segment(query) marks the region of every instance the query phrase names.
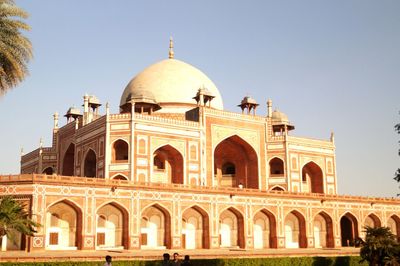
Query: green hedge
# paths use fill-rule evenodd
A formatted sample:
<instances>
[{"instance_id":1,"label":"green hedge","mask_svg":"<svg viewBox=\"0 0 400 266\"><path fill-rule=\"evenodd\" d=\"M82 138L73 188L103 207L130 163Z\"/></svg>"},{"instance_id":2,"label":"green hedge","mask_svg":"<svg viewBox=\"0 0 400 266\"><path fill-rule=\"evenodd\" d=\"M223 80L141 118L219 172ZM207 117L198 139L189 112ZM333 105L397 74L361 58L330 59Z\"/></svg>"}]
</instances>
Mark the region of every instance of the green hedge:
<instances>
[{"instance_id":1,"label":"green hedge","mask_svg":"<svg viewBox=\"0 0 400 266\"><path fill-rule=\"evenodd\" d=\"M350 256L344 256L342 257L296 257L274 258L254 258L232 259L206 259L192 260L192 265L195 266L350 266L369 265L366 263L359 264L360 257ZM41 262L27 263L9 262L7 263L0 263L0 265L9 266L75 266L102 266L105 262ZM113 261L111 265L116 266L157 266L161 265L161 261Z\"/></svg>"}]
</instances>

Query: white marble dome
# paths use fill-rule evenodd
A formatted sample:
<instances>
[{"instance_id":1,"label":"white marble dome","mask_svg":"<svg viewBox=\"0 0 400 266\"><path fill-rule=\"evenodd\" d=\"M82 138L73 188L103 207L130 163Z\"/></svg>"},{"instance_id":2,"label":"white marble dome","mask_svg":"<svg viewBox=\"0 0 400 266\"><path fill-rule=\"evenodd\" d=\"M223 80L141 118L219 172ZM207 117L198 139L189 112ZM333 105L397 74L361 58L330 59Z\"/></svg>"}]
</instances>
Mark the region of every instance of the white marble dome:
<instances>
[{"instance_id":1,"label":"white marble dome","mask_svg":"<svg viewBox=\"0 0 400 266\"><path fill-rule=\"evenodd\" d=\"M132 79L126 87L121 97L120 106L126 105L127 99L130 95L136 95L138 91L142 92L147 92L154 96L156 102L162 107L161 112L184 112L196 106L196 102L193 98L196 94L199 88L205 88L215 97L211 102L211 107L216 109L223 110L223 101L218 89L212 81L201 71L191 65L176 59L170 58L154 64L146 68Z\"/></svg>"}]
</instances>

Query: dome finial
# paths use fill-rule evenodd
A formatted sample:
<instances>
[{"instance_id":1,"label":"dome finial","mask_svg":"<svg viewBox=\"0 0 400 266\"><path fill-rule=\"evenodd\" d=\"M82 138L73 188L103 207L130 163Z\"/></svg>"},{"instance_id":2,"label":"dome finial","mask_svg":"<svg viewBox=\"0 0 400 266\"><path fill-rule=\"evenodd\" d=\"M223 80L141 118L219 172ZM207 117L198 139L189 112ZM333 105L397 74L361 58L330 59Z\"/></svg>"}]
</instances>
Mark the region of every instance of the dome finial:
<instances>
[{"instance_id":1,"label":"dome finial","mask_svg":"<svg viewBox=\"0 0 400 266\"><path fill-rule=\"evenodd\" d=\"M169 48L169 59L173 59L174 58L173 43L173 39L171 35L170 39Z\"/></svg>"}]
</instances>

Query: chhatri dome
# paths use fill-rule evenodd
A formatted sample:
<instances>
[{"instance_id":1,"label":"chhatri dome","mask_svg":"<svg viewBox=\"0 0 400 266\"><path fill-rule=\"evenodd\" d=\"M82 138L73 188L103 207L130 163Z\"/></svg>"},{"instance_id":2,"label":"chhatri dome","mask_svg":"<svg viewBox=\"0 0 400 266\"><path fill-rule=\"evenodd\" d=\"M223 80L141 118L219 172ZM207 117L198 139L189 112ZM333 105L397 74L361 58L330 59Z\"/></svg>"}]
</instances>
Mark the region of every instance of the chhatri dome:
<instances>
[{"instance_id":1,"label":"chhatri dome","mask_svg":"<svg viewBox=\"0 0 400 266\"><path fill-rule=\"evenodd\" d=\"M148 67L133 78L126 87L121 97L120 106L122 110L126 108L132 98L137 98L145 95L147 98L151 97L162 109L158 112L180 113L185 112L193 107L197 106L196 100L193 99L196 95L200 88L205 88L211 95L215 97L211 102L211 108L223 110L223 105L222 98L216 86L203 72L191 65L179 60L174 59L173 44L171 38L170 42L169 59L163 60Z\"/></svg>"}]
</instances>

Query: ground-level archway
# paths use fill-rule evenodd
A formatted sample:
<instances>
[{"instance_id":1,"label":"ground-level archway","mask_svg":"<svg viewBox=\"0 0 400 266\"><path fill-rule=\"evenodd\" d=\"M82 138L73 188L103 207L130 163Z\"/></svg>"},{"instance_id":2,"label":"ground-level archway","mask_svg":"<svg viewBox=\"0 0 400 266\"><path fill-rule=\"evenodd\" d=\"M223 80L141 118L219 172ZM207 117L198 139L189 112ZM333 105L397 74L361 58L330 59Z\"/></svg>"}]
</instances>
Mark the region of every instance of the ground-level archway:
<instances>
[{"instance_id":1,"label":"ground-level archway","mask_svg":"<svg viewBox=\"0 0 400 266\"><path fill-rule=\"evenodd\" d=\"M381 223L380 219L374 214L372 213L370 214L366 217L364 222L364 226L367 226L373 228L380 227L381 225Z\"/></svg>"},{"instance_id":2,"label":"ground-level archway","mask_svg":"<svg viewBox=\"0 0 400 266\"><path fill-rule=\"evenodd\" d=\"M148 207L142 212L141 227L141 249L148 249L171 248L171 217L169 213L165 208L158 204L153 205Z\"/></svg>"},{"instance_id":3,"label":"ground-level archway","mask_svg":"<svg viewBox=\"0 0 400 266\"><path fill-rule=\"evenodd\" d=\"M201 208L197 206L194 206L190 208L185 210L182 216L182 247L186 249L192 249L209 248L210 239L209 238L209 218L207 213Z\"/></svg>"},{"instance_id":4,"label":"ground-level archway","mask_svg":"<svg viewBox=\"0 0 400 266\"><path fill-rule=\"evenodd\" d=\"M103 206L97 211L96 215L97 219L96 224L96 248L117 248L119 247L127 249L129 248L129 237L128 226L129 224L128 219L128 214L126 210L122 207L115 203L110 203Z\"/></svg>"},{"instance_id":5,"label":"ground-level archway","mask_svg":"<svg viewBox=\"0 0 400 266\"><path fill-rule=\"evenodd\" d=\"M49 207L46 213L46 235L45 248L53 250L67 250L82 249L82 213L81 209L71 202L67 200L63 200Z\"/></svg>"},{"instance_id":6,"label":"ground-level archway","mask_svg":"<svg viewBox=\"0 0 400 266\"><path fill-rule=\"evenodd\" d=\"M253 221L253 226L254 248L256 249L273 248L277 248L276 220L274 215L266 209L263 209L255 214Z\"/></svg>"},{"instance_id":7,"label":"ground-level archway","mask_svg":"<svg viewBox=\"0 0 400 266\"><path fill-rule=\"evenodd\" d=\"M324 193L323 173L321 169L317 164L313 162L310 162L303 166L302 171L302 181L306 183L308 186L309 192L316 193Z\"/></svg>"},{"instance_id":8,"label":"ground-level archway","mask_svg":"<svg viewBox=\"0 0 400 266\"><path fill-rule=\"evenodd\" d=\"M307 248L306 228L304 216L299 212L295 210L294 210L287 215L285 219L284 225L285 231L285 247L288 248Z\"/></svg>"},{"instance_id":9,"label":"ground-level archway","mask_svg":"<svg viewBox=\"0 0 400 266\"><path fill-rule=\"evenodd\" d=\"M226 187L238 187L241 185L245 188L252 188L256 189L259 188L258 179L258 159L257 154L250 144L238 136L234 135L220 142L216 147L214 151L214 171L215 177L218 182L219 186Z\"/></svg>"},{"instance_id":10,"label":"ground-level archway","mask_svg":"<svg viewBox=\"0 0 400 266\"><path fill-rule=\"evenodd\" d=\"M334 246L333 229L333 224L332 220L330 216L324 212L321 212L315 216L314 220L314 224L313 228L314 232L314 246L317 248L333 248Z\"/></svg>"},{"instance_id":11,"label":"ground-level archway","mask_svg":"<svg viewBox=\"0 0 400 266\"><path fill-rule=\"evenodd\" d=\"M400 241L400 219L397 215L393 215L391 216L390 216L387 222L387 225L390 229L393 234L397 237L398 241Z\"/></svg>"},{"instance_id":12,"label":"ground-level archway","mask_svg":"<svg viewBox=\"0 0 400 266\"><path fill-rule=\"evenodd\" d=\"M152 182L163 183L169 183L182 184L184 183L183 166L183 157L179 151L170 145L166 145L161 147L154 151L153 158L153 170Z\"/></svg>"},{"instance_id":13,"label":"ground-level archway","mask_svg":"<svg viewBox=\"0 0 400 266\"><path fill-rule=\"evenodd\" d=\"M358 222L356 218L351 214L349 213L345 213L340 220L341 237L341 241L342 247L354 246L355 244L355 239L359 238L358 226Z\"/></svg>"},{"instance_id":14,"label":"ground-level archway","mask_svg":"<svg viewBox=\"0 0 400 266\"><path fill-rule=\"evenodd\" d=\"M220 243L220 247L238 247L243 248L245 247L244 236L244 222L243 215L236 209L231 207L223 211L220 215L219 225Z\"/></svg>"}]
</instances>

